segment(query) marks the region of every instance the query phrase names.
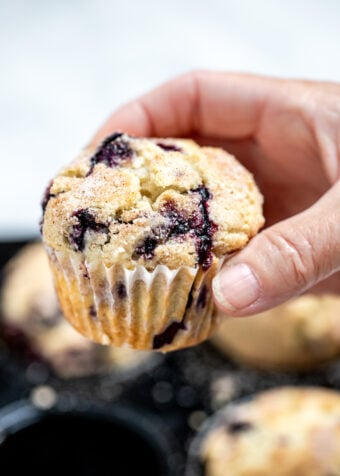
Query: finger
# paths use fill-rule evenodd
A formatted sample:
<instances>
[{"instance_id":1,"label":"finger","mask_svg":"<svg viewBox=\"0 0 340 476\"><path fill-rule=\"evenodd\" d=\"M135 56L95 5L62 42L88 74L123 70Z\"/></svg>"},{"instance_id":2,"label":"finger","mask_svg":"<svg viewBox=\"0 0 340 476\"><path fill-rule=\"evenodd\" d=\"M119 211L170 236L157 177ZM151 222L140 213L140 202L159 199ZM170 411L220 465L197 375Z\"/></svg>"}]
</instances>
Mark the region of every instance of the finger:
<instances>
[{"instance_id":1,"label":"finger","mask_svg":"<svg viewBox=\"0 0 340 476\"><path fill-rule=\"evenodd\" d=\"M281 222L265 230L254 238L246 247L227 263L213 282L213 289L216 302L219 308L230 315L241 316L257 313L273 307L305 291L318 282L340 270L340 183L338 182L316 204L304 212L289 219Z\"/></svg>"},{"instance_id":2,"label":"finger","mask_svg":"<svg viewBox=\"0 0 340 476\"><path fill-rule=\"evenodd\" d=\"M260 116L268 96L279 91L278 80L252 75L215 72L194 72L182 76L170 81L151 92L124 106L112 115L95 136L95 140L99 140L115 130L123 130L133 135L142 136L187 136L195 133L205 136L237 139L253 136L260 122Z\"/></svg>"}]
</instances>

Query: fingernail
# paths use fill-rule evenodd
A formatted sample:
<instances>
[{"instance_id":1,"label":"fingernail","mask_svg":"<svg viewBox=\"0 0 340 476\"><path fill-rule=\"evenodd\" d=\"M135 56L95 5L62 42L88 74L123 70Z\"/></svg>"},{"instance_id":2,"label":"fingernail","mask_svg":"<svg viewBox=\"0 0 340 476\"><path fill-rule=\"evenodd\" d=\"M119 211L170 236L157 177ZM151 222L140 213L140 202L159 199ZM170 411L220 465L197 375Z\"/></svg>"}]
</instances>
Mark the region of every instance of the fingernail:
<instances>
[{"instance_id":1,"label":"fingernail","mask_svg":"<svg viewBox=\"0 0 340 476\"><path fill-rule=\"evenodd\" d=\"M258 280L248 265L244 264L239 264L232 266L223 268L213 281L212 286L215 297L221 306L227 311L239 311L249 306L259 298L261 290Z\"/></svg>"}]
</instances>

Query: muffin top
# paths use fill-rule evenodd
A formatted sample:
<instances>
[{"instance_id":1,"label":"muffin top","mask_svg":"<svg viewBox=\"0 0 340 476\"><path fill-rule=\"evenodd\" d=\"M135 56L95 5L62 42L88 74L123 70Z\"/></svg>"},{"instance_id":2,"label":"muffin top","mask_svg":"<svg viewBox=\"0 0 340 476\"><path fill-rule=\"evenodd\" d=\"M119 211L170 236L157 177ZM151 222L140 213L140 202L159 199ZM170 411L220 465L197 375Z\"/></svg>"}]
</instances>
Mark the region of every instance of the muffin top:
<instances>
[{"instance_id":1,"label":"muffin top","mask_svg":"<svg viewBox=\"0 0 340 476\"><path fill-rule=\"evenodd\" d=\"M197 267L201 265L206 271L216 259L244 246L263 224L262 199L251 174L233 157L221 149L201 147L191 140L175 139L148 139L131 137L121 133L114 133L97 146L88 148L53 180L46 191L43 201L44 218L42 232L45 243L56 251L82 252L87 259L103 261L106 266L119 263L132 270L139 263L151 271L160 263L174 269L183 266Z\"/></svg>"},{"instance_id":2,"label":"muffin top","mask_svg":"<svg viewBox=\"0 0 340 476\"><path fill-rule=\"evenodd\" d=\"M222 351L240 362L260 368L288 370L299 369L304 370L331 360L340 355L340 296L334 294L314 295L308 293L291 300L275 308L253 316L249 319L221 319L221 323L211 341Z\"/></svg>"},{"instance_id":3,"label":"muffin top","mask_svg":"<svg viewBox=\"0 0 340 476\"><path fill-rule=\"evenodd\" d=\"M300 388L284 387L262 393L253 399L239 404L230 405L219 413L214 424L202 442L201 456L205 469L204 476L224 476L228 474L238 476L256 476L260 475L291 476L304 475L315 476L338 475L340 470L340 393L320 388Z\"/></svg>"}]
</instances>

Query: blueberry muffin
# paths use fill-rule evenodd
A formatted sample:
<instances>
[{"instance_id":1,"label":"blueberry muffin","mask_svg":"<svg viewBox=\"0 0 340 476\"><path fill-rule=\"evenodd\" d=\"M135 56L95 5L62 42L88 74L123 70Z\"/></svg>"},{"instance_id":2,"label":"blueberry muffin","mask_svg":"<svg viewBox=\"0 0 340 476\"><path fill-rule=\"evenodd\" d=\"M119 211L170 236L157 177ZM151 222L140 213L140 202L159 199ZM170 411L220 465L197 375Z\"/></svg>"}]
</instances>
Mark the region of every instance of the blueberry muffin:
<instances>
[{"instance_id":1,"label":"blueberry muffin","mask_svg":"<svg viewBox=\"0 0 340 476\"><path fill-rule=\"evenodd\" d=\"M262 393L250 400L229 405L212 417L192 446L191 455L187 476L274 476L340 476L340 393L323 388L300 388L284 387Z\"/></svg>"},{"instance_id":2,"label":"blueberry muffin","mask_svg":"<svg viewBox=\"0 0 340 476\"><path fill-rule=\"evenodd\" d=\"M333 359L340 355L340 295L321 295L305 294L273 309L245 319L230 319L223 317L217 331L212 339L213 344L222 352L241 363L262 369L283 370L306 370L317 366Z\"/></svg>"},{"instance_id":3,"label":"blueberry muffin","mask_svg":"<svg viewBox=\"0 0 340 476\"><path fill-rule=\"evenodd\" d=\"M4 283L2 288L1 299L1 304L3 319L3 324L21 330L27 335L34 337L59 324L62 319L57 297L54 287L51 271L48 265L48 261L43 246L39 243L34 243L24 247L18 252L16 256L9 261L5 269Z\"/></svg>"},{"instance_id":4,"label":"blueberry muffin","mask_svg":"<svg viewBox=\"0 0 340 476\"><path fill-rule=\"evenodd\" d=\"M210 284L218 266L220 258L243 247L263 224L262 198L250 173L233 157L220 149L200 147L191 140L134 138L120 133L115 133L96 146L87 149L51 182L44 196L42 234L50 259L62 308L66 317L78 331L97 342L134 348L167 351L196 344L211 334L216 321L216 313L210 294Z\"/></svg>"},{"instance_id":5,"label":"blueberry muffin","mask_svg":"<svg viewBox=\"0 0 340 476\"><path fill-rule=\"evenodd\" d=\"M134 369L140 368L152 358L151 353L141 352L98 345L90 341L74 330L64 318L59 307L52 276L45 250L41 243L34 243L23 248L7 265L2 293L2 315L1 326L2 332L9 346L22 353L27 350L30 357L39 358L48 363L59 377L65 378L86 376L105 371L121 375Z\"/></svg>"}]
</instances>

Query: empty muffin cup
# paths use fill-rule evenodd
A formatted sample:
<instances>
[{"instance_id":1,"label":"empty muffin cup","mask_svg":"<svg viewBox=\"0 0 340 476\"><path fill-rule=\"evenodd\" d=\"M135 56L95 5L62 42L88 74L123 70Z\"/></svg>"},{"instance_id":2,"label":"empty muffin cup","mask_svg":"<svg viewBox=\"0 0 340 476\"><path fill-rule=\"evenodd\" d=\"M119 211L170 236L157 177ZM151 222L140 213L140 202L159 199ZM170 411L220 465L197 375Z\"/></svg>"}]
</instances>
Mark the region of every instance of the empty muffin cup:
<instances>
[{"instance_id":1,"label":"empty muffin cup","mask_svg":"<svg viewBox=\"0 0 340 476\"><path fill-rule=\"evenodd\" d=\"M40 410L28 403L20 402L3 409L0 413L0 450L1 470L3 474L19 474L52 475L69 474L86 476L102 474L107 475L137 474L142 469L150 476L166 476L174 473L171 464L171 452L163 433L159 434L151 421L133 410L116 406L106 409L92 407L86 410L74 410L64 411L57 409L46 411Z\"/></svg>"}]
</instances>

